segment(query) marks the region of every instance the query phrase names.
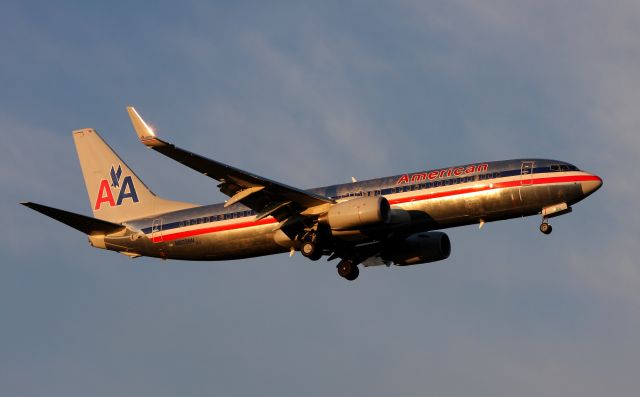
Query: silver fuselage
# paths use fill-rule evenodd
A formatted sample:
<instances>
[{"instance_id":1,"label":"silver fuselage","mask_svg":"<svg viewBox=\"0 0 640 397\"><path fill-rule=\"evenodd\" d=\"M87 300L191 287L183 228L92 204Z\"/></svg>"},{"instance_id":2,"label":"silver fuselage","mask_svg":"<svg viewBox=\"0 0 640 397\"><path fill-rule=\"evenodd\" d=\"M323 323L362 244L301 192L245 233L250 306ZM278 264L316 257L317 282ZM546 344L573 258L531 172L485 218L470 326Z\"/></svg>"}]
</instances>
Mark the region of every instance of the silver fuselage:
<instances>
[{"instance_id":1,"label":"silver fuselage","mask_svg":"<svg viewBox=\"0 0 640 397\"><path fill-rule=\"evenodd\" d=\"M561 161L534 159L511 160L476 164L426 171L346 184L310 189L311 192L332 198L339 202L357 197L382 195L390 202L392 210L390 222L376 229L407 235L413 233L539 214L543 208L563 203L570 206L583 199L597 189L602 183L600 178ZM297 244L278 229L279 223L273 218L269 217L256 221L255 213L240 204L225 207L222 203L167 213L152 217L125 222L127 228L138 232L90 239L92 245L134 256L147 256L171 259L196 260L228 260L281 253L297 248ZM334 237L355 243L365 243L373 239L374 233L364 230L334 232Z\"/></svg>"}]
</instances>

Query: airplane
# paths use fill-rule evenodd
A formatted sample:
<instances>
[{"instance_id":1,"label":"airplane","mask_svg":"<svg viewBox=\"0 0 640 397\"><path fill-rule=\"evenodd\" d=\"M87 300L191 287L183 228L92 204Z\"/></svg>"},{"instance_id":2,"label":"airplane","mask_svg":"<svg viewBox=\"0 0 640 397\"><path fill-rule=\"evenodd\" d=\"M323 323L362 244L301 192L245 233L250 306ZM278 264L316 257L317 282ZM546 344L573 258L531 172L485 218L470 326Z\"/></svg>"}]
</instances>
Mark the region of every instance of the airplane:
<instances>
[{"instance_id":1,"label":"airplane","mask_svg":"<svg viewBox=\"0 0 640 397\"><path fill-rule=\"evenodd\" d=\"M327 255L329 261L340 258L336 267L340 276L352 282L359 276L359 267L386 265L409 266L448 259L451 252L451 241L443 229L475 224L482 228L485 223L525 216L541 215L540 232L550 235L552 228L548 219L572 212L572 206L602 187L602 178L562 161L529 158L468 164L373 179L303 190L192 153L160 138L132 106L126 109L139 139L145 146L216 180L220 191L229 197L226 202L204 206L165 199L155 195L92 128L73 131L73 137L94 217L87 216L31 202L22 204L86 234L91 246L118 252L132 258L144 256L168 259L203 261L229 260L300 251L303 256L314 261Z\"/></svg>"}]
</instances>

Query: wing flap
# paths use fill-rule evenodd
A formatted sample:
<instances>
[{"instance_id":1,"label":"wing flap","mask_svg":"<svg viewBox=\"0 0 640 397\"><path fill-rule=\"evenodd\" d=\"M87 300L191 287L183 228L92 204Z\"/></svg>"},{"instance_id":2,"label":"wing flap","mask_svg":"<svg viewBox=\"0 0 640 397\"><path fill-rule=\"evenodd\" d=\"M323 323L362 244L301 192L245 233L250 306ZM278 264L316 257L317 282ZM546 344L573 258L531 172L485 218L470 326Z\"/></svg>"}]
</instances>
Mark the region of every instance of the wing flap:
<instances>
[{"instance_id":1,"label":"wing flap","mask_svg":"<svg viewBox=\"0 0 640 397\"><path fill-rule=\"evenodd\" d=\"M239 202L253 194L260 191L260 190L264 189L264 186L255 186L240 191L233 195L224 205L225 208L230 206L238 202Z\"/></svg>"}]
</instances>

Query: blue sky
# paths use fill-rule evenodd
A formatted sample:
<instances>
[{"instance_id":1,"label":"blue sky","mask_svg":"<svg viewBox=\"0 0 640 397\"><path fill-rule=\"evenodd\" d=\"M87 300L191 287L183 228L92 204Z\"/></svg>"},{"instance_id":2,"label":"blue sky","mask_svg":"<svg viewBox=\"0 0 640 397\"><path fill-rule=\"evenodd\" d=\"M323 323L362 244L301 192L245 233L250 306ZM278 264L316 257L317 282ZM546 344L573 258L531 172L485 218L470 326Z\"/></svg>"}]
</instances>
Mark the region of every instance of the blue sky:
<instances>
[{"instance_id":1,"label":"blue sky","mask_svg":"<svg viewBox=\"0 0 640 397\"><path fill-rule=\"evenodd\" d=\"M129 4L125 2L4 2L0 14L0 146L0 182L2 186L0 252L0 384L3 394L21 396L324 395L563 395L570 396L635 395L640 385L640 292L638 179L632 169L640 149L640 43L640 4L633 1L405 1L392 2L162 2ZM408 268L367 268L355 284L339 279L332 264L285 255L230 262L196 263L135 259L90 248L82 235L16 204L26 199L87 214L91 214L70 132L76 128L94 127L158 195L207 204L224 200L212 181L137 144L124 107L131 104L168 139L207 156L303 188L466 163L518 157L547 157L569 161L604 178L605 186L568 215L554 220L554 234L543 236L534 217L448 231L454 248L448 261Z\"/></svg>"}]
</instances>

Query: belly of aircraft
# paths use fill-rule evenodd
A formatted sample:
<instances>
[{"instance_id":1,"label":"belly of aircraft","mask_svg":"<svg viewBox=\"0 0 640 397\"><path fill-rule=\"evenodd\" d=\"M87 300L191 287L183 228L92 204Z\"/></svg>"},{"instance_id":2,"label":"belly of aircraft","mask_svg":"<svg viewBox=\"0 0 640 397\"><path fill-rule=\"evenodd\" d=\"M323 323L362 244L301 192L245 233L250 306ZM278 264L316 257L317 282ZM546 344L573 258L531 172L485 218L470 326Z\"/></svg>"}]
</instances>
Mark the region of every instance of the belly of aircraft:
<instances>
[{"instance_id":1,"label":"belly of aircraft","mask_svg":"<svg viewBox=\"0 0 640 397\"><path fill-rule=\"evenodd\" d=\"M429 229L436 229L477 223L481 220L485 222L537 214L544 207L551 205L565 202L570 205L576 202L581 196L582 192L579 184L556 184L550 185L523 186L482 191L454 196L431 199L404 204L398 207L408 211L414 224L422 224Z\"/></svg>"}]
</instances>

